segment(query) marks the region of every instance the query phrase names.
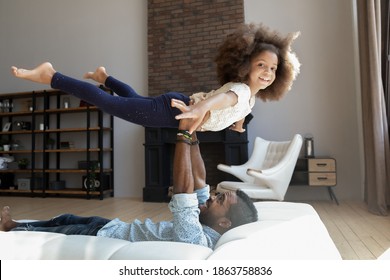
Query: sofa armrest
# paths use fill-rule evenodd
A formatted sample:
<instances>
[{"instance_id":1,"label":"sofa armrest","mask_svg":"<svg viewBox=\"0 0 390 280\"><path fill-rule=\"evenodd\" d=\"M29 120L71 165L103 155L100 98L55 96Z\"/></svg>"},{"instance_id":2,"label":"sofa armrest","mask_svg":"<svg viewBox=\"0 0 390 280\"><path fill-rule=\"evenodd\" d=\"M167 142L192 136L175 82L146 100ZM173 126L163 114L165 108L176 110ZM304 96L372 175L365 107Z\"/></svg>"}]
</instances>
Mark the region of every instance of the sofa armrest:
<instances>
[{"instance_id":1,"label":"sofa armrest","mask_svg":"<svg viewBox=\"0 0 390 280\"><path fill-rule=\"evenodd\" d=\"M385 252L378 257L378 260L390 260L390 248L388 248Z\"/></svg>"}]
</instances>

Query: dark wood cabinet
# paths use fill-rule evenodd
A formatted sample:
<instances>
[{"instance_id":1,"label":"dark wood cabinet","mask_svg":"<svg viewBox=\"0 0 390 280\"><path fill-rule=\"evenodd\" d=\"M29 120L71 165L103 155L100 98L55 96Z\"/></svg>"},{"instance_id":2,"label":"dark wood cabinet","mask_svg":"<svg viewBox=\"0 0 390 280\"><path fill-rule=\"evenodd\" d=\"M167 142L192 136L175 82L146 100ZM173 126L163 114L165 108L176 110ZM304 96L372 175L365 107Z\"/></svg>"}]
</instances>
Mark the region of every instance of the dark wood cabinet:
<instances>
[{"instance_id":1,"label":"dark wood cabinet","mask_svg":"<svg viewBox=\"0 0 390 280\"><path fill-rule=\"evenodd\" d=\"M172 186L173 160L177 130L174 128L153 128L147 127L145 131L145 181L146 185L143 190L143 201L149 201L156 202L169 200L169 193L168 189ZM237 180L233 175L217 170L217 164L222 163L232 165L239 165L245 163L248 159L248 141L247 132L240 133L227 129L215 132L197 132L197 136L200 142L200 149L205 165L207 175L206 181L211 187L215 187L219 182L226 180Z\"/></svg>"}]
</instances>

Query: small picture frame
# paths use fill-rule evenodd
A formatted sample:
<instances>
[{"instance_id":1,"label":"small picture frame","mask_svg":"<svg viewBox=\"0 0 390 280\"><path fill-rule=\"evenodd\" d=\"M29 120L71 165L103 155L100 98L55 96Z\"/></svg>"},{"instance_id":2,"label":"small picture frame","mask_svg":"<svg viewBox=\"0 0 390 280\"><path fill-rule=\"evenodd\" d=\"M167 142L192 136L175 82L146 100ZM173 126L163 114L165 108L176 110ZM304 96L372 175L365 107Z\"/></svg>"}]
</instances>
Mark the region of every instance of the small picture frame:
<instances>
[{"instance_id":1,"label":"small picture frame","mask_svg":"<svg viewBox=\"0 0 390 280\"><path fill-rule=\"evenodd\" d=\"M9 131L11 127L11 122L9 122L5 123L5 125L3 127L2 131L5 132Z\"/></svg>"}]
</instances>

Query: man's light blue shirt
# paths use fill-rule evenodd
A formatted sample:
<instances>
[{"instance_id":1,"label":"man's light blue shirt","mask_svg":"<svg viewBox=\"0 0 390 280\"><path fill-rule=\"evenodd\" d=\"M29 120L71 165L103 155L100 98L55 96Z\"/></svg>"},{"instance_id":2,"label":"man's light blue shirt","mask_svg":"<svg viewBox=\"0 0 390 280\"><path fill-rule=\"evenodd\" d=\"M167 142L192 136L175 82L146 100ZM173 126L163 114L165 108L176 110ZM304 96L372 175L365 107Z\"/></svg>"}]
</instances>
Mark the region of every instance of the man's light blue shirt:
<instances>
[{"instance_id":1,"label":"man's light blue shirt","mask_svg":"<svg viewBox=\"0 0 390 280\"><path fill-rule=\"evenodd\" d=\"M163 221L155 223L151 219L147 219L143 222L137 219L131 223L127 223L119 220L118 218L111 221L98 231L97 235L102 236L127 240L132 242L143 241L171 241L188 243L202 245L213 249L221 235L210 227L201 224L199 220L200 210L198 206L205 203L209 196L209 187L207 184L204 188L196 190L194 193L190 194L183 193L179 194L174 194L168 206L173 215L172 221Z\"/></svg>"}]
</instances>

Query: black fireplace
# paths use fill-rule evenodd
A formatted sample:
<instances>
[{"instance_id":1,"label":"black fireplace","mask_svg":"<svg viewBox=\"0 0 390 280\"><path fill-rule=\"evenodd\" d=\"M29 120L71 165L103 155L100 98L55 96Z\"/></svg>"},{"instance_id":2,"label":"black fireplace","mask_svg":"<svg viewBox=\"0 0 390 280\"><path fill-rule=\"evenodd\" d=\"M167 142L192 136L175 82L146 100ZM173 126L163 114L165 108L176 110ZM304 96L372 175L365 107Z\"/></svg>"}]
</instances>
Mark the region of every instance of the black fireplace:
<instances>
[{"instance_id":1,"label":"black fireplace","mask_svg":"<svg viewBox=\"0 0 390 280\"><path fill-rule=\"evenodd\" d=\"M177 129L171 128L145 128L145 179L146 185L143 190L143 200L150 202L163 202L169 200L168 191L169 187L172 186L172 181L173 159ZM234 177L217 169L217 165L221 163L237 165L245 163L248 159L248 141L247 132L239 133L227 129L217 132L198 132L197 135L200 142L200 148L202 156L204 160L207 174L207 183L211 186L216 186L220 181L227 180L238 180Z\"/></svg>"}]
</instances>

